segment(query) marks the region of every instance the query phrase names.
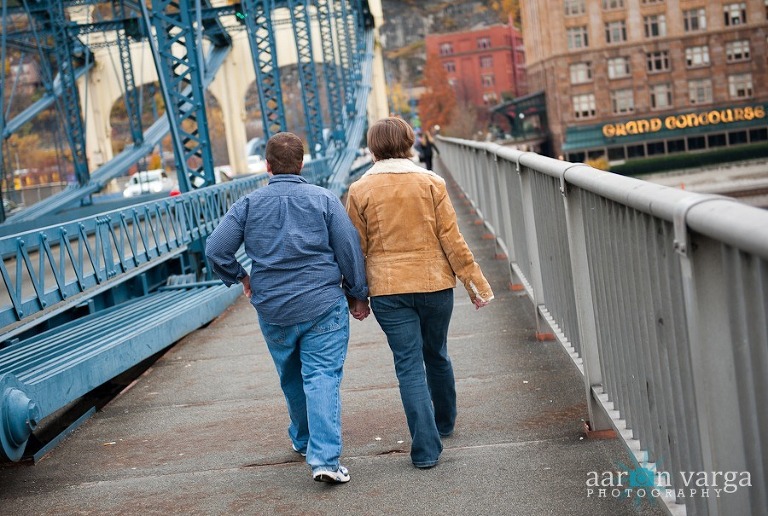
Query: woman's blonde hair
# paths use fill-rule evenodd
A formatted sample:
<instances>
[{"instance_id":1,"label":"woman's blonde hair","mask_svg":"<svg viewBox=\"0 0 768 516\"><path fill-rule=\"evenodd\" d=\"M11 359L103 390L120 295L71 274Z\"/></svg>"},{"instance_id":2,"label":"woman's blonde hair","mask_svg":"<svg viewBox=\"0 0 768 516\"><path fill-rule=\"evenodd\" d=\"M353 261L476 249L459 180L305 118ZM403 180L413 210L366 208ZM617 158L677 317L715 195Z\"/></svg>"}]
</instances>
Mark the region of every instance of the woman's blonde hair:
<instances>
[{"instance_id":1,"label":"woman's blonde hair","mask_svg":"<svg viewBox=\"0 0 768 516\"><path fill-rule=\"evenodd\" d=\"M410 159L413 154L412 148L415 140L414 132L410 125L400 118L394 117L389 117L376 121L369 129L367 135L368 146L374 157L377 160L396 158L403 158Z\"/></svg>"}]
</instances>

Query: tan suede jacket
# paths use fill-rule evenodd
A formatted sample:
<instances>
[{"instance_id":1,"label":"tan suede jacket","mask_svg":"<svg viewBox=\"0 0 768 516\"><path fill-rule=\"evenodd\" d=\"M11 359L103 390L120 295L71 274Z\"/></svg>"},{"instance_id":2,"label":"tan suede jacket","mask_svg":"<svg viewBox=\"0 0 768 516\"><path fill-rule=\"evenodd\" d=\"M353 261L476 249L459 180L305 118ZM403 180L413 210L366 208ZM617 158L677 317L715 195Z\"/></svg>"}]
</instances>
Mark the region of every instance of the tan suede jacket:
<instances>
[{"instance_id":1,"label":"tan suede jacket","mask_svg":"<svg viewBox=\"0 0 768 516\"><path fill-rule=\"evenodd\" d=\"M455 212L448 196L444 179L406 159L389 159L376 162L361 178L350 186L347 196L347 211L360 236L363 253L366 259L367 280L370 296L423 292L432 292L456 287L456 275L464 285L472 300L479 296L482 301L489 301L494 297L491 288L459 230Z\"/></svg>"}]
</instances>

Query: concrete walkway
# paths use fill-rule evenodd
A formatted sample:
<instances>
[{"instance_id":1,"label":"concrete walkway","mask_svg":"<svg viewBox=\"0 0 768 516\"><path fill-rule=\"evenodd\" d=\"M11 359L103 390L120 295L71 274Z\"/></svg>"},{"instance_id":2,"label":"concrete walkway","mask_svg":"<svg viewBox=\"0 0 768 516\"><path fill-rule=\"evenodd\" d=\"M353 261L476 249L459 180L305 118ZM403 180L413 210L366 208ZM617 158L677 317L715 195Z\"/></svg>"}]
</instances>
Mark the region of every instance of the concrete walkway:
<instances>
[{"instance_id":1,"label":"concrete walkway","mask_svg":"<svg viewBox=\"0 0 768 516\"><path fill-rule=\"evenodd\" d=\"M252 307L242 298L214 322L177 343L128 389L35 465L28 463L0 465L0 515L122 514L290 514L451 515L455 514L580 515L665 514L654 502L587 496L588 473L619 470L631 460L618 440L585 440L581 424L586 415L581 375L557 342L536 342L534 312L528 299L510 291L506 262L496 260L493 240L483 239L483 226L477 224L468 206L454 196L462 230L496 292L496 301L476 312L462 287L458 287L449 344L457 378L459 417L455 434L444 441L445 449L438 467L426 471L413 468L408 457L409 439L390 352L373 316L362 322L352 321L352 335L343 384L343 460L353 478L349 484L336 486L312 482L308 466L291 449L286 432L288 421L284 401Z\"/></svg>"}]
</instances>

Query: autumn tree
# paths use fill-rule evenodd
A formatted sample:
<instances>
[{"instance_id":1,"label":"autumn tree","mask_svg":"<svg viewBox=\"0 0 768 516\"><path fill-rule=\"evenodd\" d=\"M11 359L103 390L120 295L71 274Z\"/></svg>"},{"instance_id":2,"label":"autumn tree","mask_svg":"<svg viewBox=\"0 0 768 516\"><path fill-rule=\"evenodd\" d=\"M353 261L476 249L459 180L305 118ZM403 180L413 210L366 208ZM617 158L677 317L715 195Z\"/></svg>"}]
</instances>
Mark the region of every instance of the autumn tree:
<instances>
[{"instance_id":1,"label":"autumn tree","mask_svg":"<svg viewBox=\"0 0 768 516\"><path fill-rule=\"evenodd\" d=\"M476 139L478 133L485 126L482 122L482 118L477 107L468 102L460 102L455 105L452 113L450 122L441 133L447 136L463 139Z\"/></svg>"},{"instance_id":2,"label":"autumn tree","mask_svg":"<svg viewBox=\"0 0 768 516\"><path fill-rule=\"evenodd\" d=\"M437 125L444 127L450 124L452 113L456 104L456 100L454 92L448 81L447 75L439 59L434 54L427 57L424 73L424 85L426 90L420 98L419 109L419 116L423 127L431 128Z\"/></svg>"},{"instance_id":3,"label":"autumn tree","mask_svg":"<svg viewBox=\"0 0 768 516\"><path fill-rule=\"evenodd\" d=\"M389 103L392 111L398 114L410 115L411 108L409 102L410 99L401 82L395 81L389 86L388 91Z\"/></svg>"},{"instance_id":4,"label":"autumn tree","mask_svg":"<svg viewBox=\"0 0 768 516\"><path fill-rule=\"evenodd\" d=\"M519 26L520 24L520 0L495 0L491 2L491 7L498 13L500 18L505 22L511 17L514 22Z\"/></svg>"}]
</instances>

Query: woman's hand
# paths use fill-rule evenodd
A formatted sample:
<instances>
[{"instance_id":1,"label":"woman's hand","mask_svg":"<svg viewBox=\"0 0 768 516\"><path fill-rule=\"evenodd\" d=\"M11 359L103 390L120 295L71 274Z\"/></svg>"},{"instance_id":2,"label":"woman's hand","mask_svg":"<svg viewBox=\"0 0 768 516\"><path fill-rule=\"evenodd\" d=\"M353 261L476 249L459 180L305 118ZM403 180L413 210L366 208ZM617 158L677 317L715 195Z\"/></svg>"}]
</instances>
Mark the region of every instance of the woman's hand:
<instances>
[{"instance_id":1,"label":"woman's hand","mask_svg":"<svg viewBox=\"0 0 768 516\"><path fill-rule=\"evenodd\" d=\"M361 321L365 319L370 313L370 309L368 300L350 299L349 302L350 308L350 312L355 319Z\"/></svg>"}]
</instances>

